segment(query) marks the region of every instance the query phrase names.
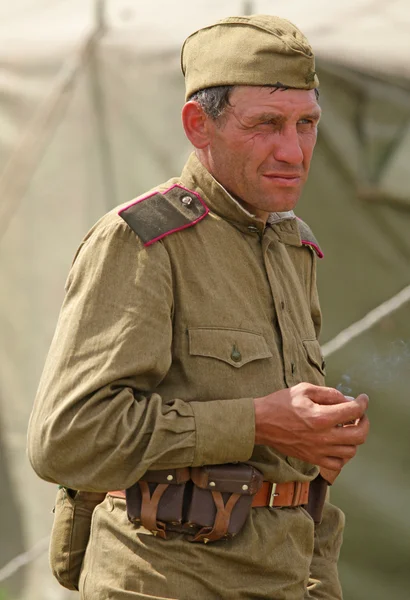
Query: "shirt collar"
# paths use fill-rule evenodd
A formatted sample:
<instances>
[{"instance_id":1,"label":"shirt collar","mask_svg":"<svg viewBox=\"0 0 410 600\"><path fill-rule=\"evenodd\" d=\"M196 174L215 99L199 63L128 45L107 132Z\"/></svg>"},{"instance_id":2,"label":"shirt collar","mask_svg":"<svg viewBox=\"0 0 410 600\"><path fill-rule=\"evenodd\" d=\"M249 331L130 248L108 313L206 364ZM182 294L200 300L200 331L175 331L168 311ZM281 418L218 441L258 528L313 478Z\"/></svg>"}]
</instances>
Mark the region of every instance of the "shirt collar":
<instances>
[{"instance_id":1,"label":"shirt collar","mask_svg":"<svg viewBox=\"0 0 410 600\"><path fill-rule=\"evenodd\" d=\"M264 232L266 225L275 230L281 240L288 244L301 246L301 240L294 211L276 212L270 213L266 224L243 207L209 172L202 164L194 152L190 156L182 172L181 179L184 186L198 193L209 207L211 211L229 222L237 228L245 232Z\"/></svg>"}]
</instances>

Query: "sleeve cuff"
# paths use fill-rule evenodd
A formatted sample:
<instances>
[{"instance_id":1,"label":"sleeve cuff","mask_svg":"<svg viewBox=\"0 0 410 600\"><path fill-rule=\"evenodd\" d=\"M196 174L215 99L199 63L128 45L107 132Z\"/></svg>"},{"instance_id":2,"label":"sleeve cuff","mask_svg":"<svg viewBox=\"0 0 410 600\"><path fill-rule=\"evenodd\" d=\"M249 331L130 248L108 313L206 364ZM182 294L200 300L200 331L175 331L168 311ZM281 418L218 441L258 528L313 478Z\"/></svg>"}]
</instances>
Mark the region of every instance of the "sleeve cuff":
<instances>
[{"instance_id":1,"label":"sleeve cuff","mask_svg":"<svg viewBox=\"0 0 410 600\"><path fill-rule=\"evenodd\" d=\"M231 462L248 460L253 452L255 441L255 426L254 403L252 398L222 400L203 402L191 402L196 428L196 445L193 466L200 466L210 464L221 464Z\"/></svg>"}]
</instances>

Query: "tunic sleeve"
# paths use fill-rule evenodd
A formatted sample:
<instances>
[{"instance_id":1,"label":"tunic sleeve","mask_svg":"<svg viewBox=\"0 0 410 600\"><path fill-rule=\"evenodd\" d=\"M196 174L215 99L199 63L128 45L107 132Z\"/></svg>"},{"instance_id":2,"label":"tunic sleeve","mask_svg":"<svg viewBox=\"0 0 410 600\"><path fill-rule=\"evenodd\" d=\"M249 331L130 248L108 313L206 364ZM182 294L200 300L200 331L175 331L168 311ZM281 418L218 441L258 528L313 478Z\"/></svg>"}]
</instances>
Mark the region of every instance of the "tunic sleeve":
<instances>
[{"instance_id":1,"label":"tunic sleeve","mask_svg":"<svg viewBox=\"0 0 410 600\"><path fill-rule=\"evenodd\" d=\"M65 298L33 408L28 431L28 454L33 467L41 478L75 489L105 491L129 487L149 469L161 469L203 464L248 460L252 453L254 444L254 425L253 402L250 398L205 402L188 402L177 398L166 401L154 391L166 375L172 360L172 338L173 292L172 269L167 251L161 242L145 249L127 225L118 219L105 225L98 225L81 246L68 277Z\"/></svg>"}]
</instances>

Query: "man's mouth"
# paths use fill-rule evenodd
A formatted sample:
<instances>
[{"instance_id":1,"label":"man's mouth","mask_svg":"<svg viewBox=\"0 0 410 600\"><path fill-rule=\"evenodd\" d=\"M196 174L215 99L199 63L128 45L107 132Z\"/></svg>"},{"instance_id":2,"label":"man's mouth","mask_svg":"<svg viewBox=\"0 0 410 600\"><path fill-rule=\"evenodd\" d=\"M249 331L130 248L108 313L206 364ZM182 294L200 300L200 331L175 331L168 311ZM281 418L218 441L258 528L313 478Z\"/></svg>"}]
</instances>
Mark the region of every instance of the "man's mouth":
<instances>
[{"instance_id":1,"label":"man's mouth","mask_svg":"<svg viewBox=\"0 0 410 600\"><path fill-rule=\"evenodd\" d=\"M300 174L280 173L266 173L262 175L274 183L279 185L291 187L299 184L301 180Z\"/></svg>"}]
</instances>

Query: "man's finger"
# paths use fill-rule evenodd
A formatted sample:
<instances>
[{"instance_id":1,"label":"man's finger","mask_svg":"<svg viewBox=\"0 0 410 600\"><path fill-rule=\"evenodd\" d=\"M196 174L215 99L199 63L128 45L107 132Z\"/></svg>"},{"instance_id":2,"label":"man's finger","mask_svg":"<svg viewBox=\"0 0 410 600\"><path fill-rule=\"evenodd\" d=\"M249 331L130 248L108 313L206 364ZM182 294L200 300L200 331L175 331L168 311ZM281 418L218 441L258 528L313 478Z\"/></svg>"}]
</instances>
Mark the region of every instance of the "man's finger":
<instances>
[{"instance_id":1,"label":"man's finger","mask_svg":"<svg viewBox=\"0 0 410 600\"><path fill-rule=\"evenodd\" d=\"M327 405L331 405L349 402L349 400L338 390L334 388L322 386L315 386L311 385L305 392L308 397L314 402L318 404Z\"/></svg>"},{"instance_id":2,"label":"man's finger","mask_svg":"<svg viewBox=\"0 0 410 600\"><path fill-rule=\"evenodd\" d=\"M357 445L336 445L331 447L331 450L329 450L334 458L342 459L344 462L349 460L353 458L357 451Z\"/></svg>"},{"instance_id":3,"label":"man's finger","mask_svg":"<svg viewBox=\"0 0 410 600\"><path fill-rule=\"evenodd\" d=\"M316 463L319 467L323 467L323 468L332 470L333 471L339 471L344 465L344 460L336 457L330 456L325 456L320 458L319 458Z\"/></svg>"},{"instance_id":4,"label":"man's finger","mask_svg":"<svg viewBox=\"0 0 410 600\"><path fill-rule=\"evenodd\" d=\"M356 419L361 419L367 410L369 399L367 395L362 394L353 400L327 406L322 406L323 417L325 415L329 420L329 424L336 426L337 425L342 425L351 421L356 421Z\"/></svg>"},{"instance_id":5,"label":"man's finger","mask_svg":"<svg viewBox=\"0 0 410 600\"><path fill-rule=\"evenodd\" d=\"M359 421L357 426L341 427L334 427L333 432L329 440L330 443L336 446L343 445L349 446L352 445L357 446L363 444L367 437L369 430L369 420L365 414Z\"/></svg>"}]
</instances>

